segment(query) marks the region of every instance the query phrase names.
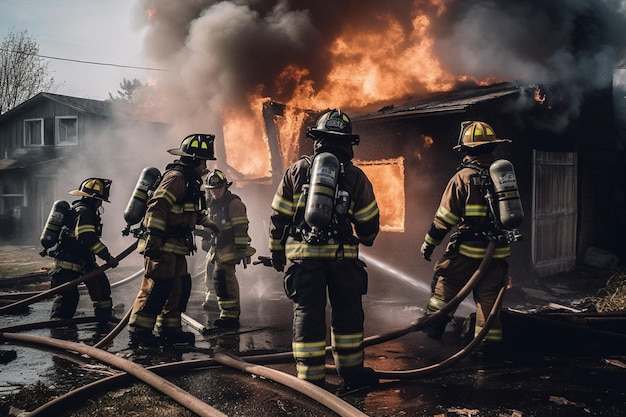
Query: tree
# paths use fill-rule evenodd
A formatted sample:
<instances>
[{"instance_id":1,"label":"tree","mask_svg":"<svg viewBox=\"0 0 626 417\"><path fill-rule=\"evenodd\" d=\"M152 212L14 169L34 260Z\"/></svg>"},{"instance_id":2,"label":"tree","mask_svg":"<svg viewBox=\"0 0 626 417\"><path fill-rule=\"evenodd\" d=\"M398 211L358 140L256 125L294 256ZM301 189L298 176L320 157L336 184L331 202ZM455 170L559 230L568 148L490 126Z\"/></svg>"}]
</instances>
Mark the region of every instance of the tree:
<instances>
[{"instance_id":1,"label":"tree","mask_svg":"<svg viewBox=\"0 0 626 417\"><path fill-rule=\"evenodd\" d=\"M117 92L117 96L115 97L109 92L109 100L115 102L121 101L130 104L135 104L137 100L136 93L143 88L148 86L144 84L138 79L127 80L125 77L120 84L120 88Z\"/></svg>"},{"instance_id":2,"label":"tree","mask_svg":"<svg viewBox=\"0 0 626 417\"><path fill-rule=\"evenodd\" d=\"M49 74L48 61L39 56L39 44L24 30L18 32L11 29L0 45L0 114L5 112L43 91L53 91L56 87L55 81Z\"/></svg>"},{"instance_id":3,"label":"tree","mask_svg":"<svg viewBox=\"0 0 626 417\"><path fill-rule=\"evenodd\" d=\"M122 109L136 117L149 119L155 121L163 119L161 114L162 110L162 99L155 87L148 83L144 83L137 79L128 80L125 77L120 84L120 89L117 90L117 97L109 93L109 101L113 103L118 109Z\"/></svg>"}]
</instances>

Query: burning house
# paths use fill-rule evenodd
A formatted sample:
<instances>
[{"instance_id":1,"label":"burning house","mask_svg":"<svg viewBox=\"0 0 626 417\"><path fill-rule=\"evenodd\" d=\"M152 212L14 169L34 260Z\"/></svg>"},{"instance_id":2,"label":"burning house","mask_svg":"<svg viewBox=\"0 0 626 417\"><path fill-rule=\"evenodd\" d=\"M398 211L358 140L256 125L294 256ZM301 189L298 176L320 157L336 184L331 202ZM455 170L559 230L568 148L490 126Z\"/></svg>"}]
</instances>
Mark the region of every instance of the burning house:
<instances>
[{"instance_id":1,"label":"burning house","mask_svg":"<svg viewBox=\"0 0 626 417\"><path fill-rule=\"evenodd\" d=\"M425 267L422 273L428 277L430 265L420 265L418 248L430 223L448 179L460 163L461 155L452 149L457 142L461 122L465 120L486 120L493 126L499 137L510 138L512 143L498 147L498 156L512 162L515 168L526 218L521 229L523 239L514 244L511 265L512 274L519 281L573 270L586 250L591 247L622 255L620 240L616 228L624 229L624 222L617 218L619 209L615 204L615 197L624 193L623 183L615 173L624 164L612 108L613 95L611 89L589 96L579 117L564 130L558 133L542 126L551 116L551 109L539 99L535 105L521 111L518 106L521 99L540 94L539 87L502 83L489 86L466 88L402 104L389 105L373 111L354 109L353 127L361 136L361 144L355 148L355 161L371 178L381 211L382 232L375 246L382 249L375 252L387 261L408 271L414 271ZM280 149L282 119L288 112L283 105L268 101L264 110L271 149ZM301 140L289 158L301 153L310 153L311 144L302 131L298 136ZM311 126L317 113L304 111L303 126ZM285 159L284 153L272 153L272 162ZM282 172L283 166L278 162L271 172Z\"/></svg>"},{"instance_id":2,"label":"burning house","mask_svg":"<svg viewBox=\"0 0 626 417\"><path fill-rule=\"evenodd\" d=\"M138 17L146 26L145 53L157 63L173 70L156 81L159 89L168 97L165 111L178 121L172 126L179 136L201 127L217 126L218 165L228 170L238 186L251 189L259 210L257 239L264 245L271 187L287 165L312 148L303 132L324 109L340 108L350 114L362 141L355 151L356 162L372 177L383 212L383 230L377 255L394 257L407 270L423 269L424 276L431 276L431 265L414 259L444 186L461 159L454 150L461 120L481 119L493 125L498 135L514 141L498 150L516 166L526 219L522 227L523 240L514 244L513 274L520 280L572 269L587 248L595 247L624 256L615 230L623 231L624 185L616 171L623 162L624 137L614 119L613 78L626 48L626 16L620 1L488 2L480 0L353 1L344 2L340 7L323 1L206 2L178 4L149 0L143 2Z\"/></svg>"}]
</instances>

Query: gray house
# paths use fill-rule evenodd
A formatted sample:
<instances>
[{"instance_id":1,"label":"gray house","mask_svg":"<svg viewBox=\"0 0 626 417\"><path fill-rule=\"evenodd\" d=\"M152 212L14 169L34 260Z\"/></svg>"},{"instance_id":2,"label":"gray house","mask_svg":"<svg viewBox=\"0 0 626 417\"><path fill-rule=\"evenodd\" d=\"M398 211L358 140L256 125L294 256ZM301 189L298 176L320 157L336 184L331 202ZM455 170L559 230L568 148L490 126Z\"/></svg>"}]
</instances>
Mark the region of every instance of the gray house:
<instances>
[{"instance_id":1,"label":"gray house","mask_svg":"<svg viewBox=\"0 0 626 417\"><path fill-rule=\"evenodd\" d=\"M139 167L131 170L133 154L129 139L147 143L165 128L163 124L142 120L132 116L130 110L112 102L86 99L42 92L0 116L0 238L18 239L25 242L36 243L54 200L68 198L67 191L78 187L83 179L90 176L110 178L128 169L130 177L129 182L134 183Z\"/></svg>"}]
</instances>

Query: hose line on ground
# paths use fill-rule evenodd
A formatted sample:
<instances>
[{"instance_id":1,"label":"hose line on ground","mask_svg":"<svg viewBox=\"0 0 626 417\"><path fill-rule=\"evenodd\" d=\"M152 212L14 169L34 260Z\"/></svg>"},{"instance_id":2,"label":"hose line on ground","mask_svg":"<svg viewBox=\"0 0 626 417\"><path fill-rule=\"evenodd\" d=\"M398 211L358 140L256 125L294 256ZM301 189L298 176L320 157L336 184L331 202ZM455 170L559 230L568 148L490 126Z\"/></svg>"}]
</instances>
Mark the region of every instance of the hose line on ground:
<instances>
[{"instance_id":1,"label":"hose line on ground","mask_svg":"<svg viewBox=\"0 0 626 417\"><path fill-rule=\"evenodd\" d=\"M50 338L28 335L9 333L0 333L0 340L5 339L31 343L42 344L53 347L77 352L91 357L124 371L151 386L155 389L171 398L189 410L203 417L223 417L227 416L186 391L139 365L131 361L127 360L98 348L79 343Z\"/></svg>"},{"instance_id":2,"label":"hose line on ground","mask_svg":"<svg viewBox=\"0 0 626 417\"><path fill-rule=\"evenodd\" d=\"M0 307L0 314L25 306L29 305L38 301L51 297L56 294L64 291L72 286L76 286L80 283L94 278L98 276L103 272L110 268L110 264L106 263L101 266L73 280L58 286L34 295L25 299L20 300L10 304ZM125 258L137 248L138 240L129 246L129 247L117 256L115 257L118 262Z\"/></svg>"},{"instance_id":3,"label":"hose line on ground","mask_svg":"<svg viewBox=\"0 0 626 417\"><path fill-rule=\"evenodd\" d=\"M352 417L362 416L367 417L367 415L338 397L322 388L313 384L281 371L247 362L236 356L221 352L215 354L215 361L223 365L266 378L297 391L323 405L341 416Z\"/></svg>"}]
</instances>

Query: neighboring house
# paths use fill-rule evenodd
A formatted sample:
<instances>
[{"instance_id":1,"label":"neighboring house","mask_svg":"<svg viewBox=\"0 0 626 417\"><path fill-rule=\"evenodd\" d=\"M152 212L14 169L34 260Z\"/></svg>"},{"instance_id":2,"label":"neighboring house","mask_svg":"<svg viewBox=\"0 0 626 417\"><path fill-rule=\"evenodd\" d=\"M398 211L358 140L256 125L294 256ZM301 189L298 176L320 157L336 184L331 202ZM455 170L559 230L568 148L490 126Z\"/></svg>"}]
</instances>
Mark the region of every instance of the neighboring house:
<instances>
[{"instance_id":1,"label":"neighboring house","mask_svg":"<svg viewBox=\"0 0 626 417\"><path fill-rule=\"evenodd\" d=\"M163 124L143 121L128 116L129 111L123 112L111 102L87 99L42 92L0 116L0 238L17 238L26 242L37 242L52 205L56 199L75 199L67 195L67 191L78 187L83 178L94 176L110 177L117 173L112 167L113 163L122 166L131 156L120 147L127 146L126 138L133 138L134 143L139 138L152 139L154 132L163 131ZM139 171L132 170L129 182L133 184Z\"/></svg>"},{"instance_id":2,"label":"neighboring house","mask_svg":"<svg viewBox=\"0 0 626 417\"><path fill-rule=\"evenodd\" d=\"M461 155L451 148L457 143L461 121L482 120L492 125L499 137L512 139L512 143L498 147L498 156L513 161L523 204L525 220L521 228L523 239L514 243L510 269L515 280L519 282L574 269L587 248L596 247L624 257L625 219L619 217L624 210L624 151L617 134L611 89L586 96L579 115L570 121L566 130L555 131L550 123L558 111L540 100L532 104L536 88L505 83L489 86L468 88L383 107L379 111L364 110L351 113L355 132L361 135L361 144L355 148L355 161L372 179L381 211L382 231L372 251L391 265L413 273L432 275L432 263L423 262L418 250L439 204L439 200L448 180L460 163ZM267 134L272 155L272 170L280 176L285 168L281 161L295 159L299 154L310 153L311 141L305 138L305 128L313 124L318 114L309 112L302 125L299 147L288 158L275 154L281 139L280 127L275 122L285 111L285 106L270 101L264 108ZM442 255L444 248L442 244L434 256ZM525 99L526 106L519 105Z\"/></svg>"}]
</instances>

